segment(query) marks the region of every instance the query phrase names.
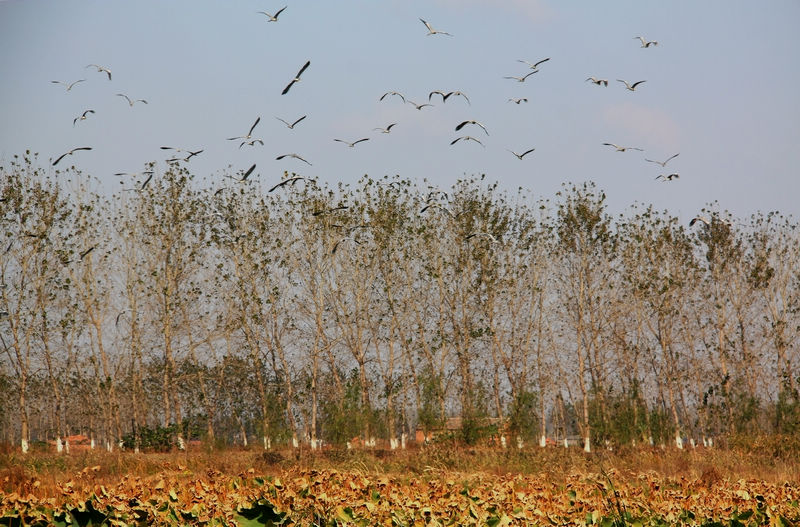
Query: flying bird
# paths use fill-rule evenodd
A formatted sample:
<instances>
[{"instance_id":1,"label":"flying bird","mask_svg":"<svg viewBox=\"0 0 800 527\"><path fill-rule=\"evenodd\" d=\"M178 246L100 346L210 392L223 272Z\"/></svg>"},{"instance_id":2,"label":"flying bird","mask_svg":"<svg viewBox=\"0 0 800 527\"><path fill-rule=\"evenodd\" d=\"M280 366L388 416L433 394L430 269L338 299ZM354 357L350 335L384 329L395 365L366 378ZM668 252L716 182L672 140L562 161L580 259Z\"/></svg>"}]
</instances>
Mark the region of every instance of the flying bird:
<instances>
[{"instance_id":1,"label":"flying bird","mask_svg":"<svg viewBox=\"0 0 800 527\"><path fill-rule=\"evenodd\" d=\"M672 159L678 156L679 154L680 153L676 153L664 161L663 162L649 159L645 159L645 161L655 163L665 168L667 163Z\"/></svg>"},{"instance_id":2,"label":"flying bird","mask_svg":"<svg viewBox=\"0 0 800 527\"><path fill-rule=\"evenodd\" d=\"M531 63L525 60L517 60L517 62L524 63L528 65L532 70L538 70L538 66L541 64L550 60L549 56L548 58L543 59L535 63Z\"/></svg>"},{"instance_id":3,"label":"flying bird","mask_svg":"<svg viewBox=\"0 0 800 527\"><path fill-rule=\"evenodd\" d=\"M665 175L660 175L655 178L656 180L661 179L665 181L670 181L674 179L678 179L680 176L676 173L671 173L673 174Z\"/></svg>"},{"instance_id":4,"label":"flying bird","mask_svg":"<svg viewBox=\"0 0 800 527\"><path fill-rule=\"evenodd\" d=\"M443 31L435 30L429 23L424 20L420 18L419 20L423 23L428 30L427 36L428 35L433 35L440 34L450 36L454 36L449 33Z\"/></svg>"},{"instance_id":5,"label":"flying bird","mask_svg":"<svg viewBox=\"0 0 800 527\"><path fill-rule=\"evenodd\" d=\"M335 254L339 246L343 243L347 241L351 241L359 245L361 245L361 243L353 237L347 236L337 241L333 248L331 252L331 254Z\"/></svg>"},{"instance_id":6,"label":"flying bird","mask_svg":"<svg viewBox=\"0 0 800 527\"><path fill-rule=\"evenodd\" d=\"M445 206L435 202L434 203L430 203L424 207L420 210L420 214L425 212L427 210L433 208L437 208L441 210L450 216L453 217L453 215L449 208Z\"/></svg>"},{"instance_id":7,"label":"flying bird","mask_svg":"<svg viewBox=\"0 0 800 527\"><path fill-rule=\"evenodd\" d=\"M510 152L515 155L518 159L522 160L524 156L534 151L535 149L536 148L532 148L520 154L515 152L511 150L507 150Z\"/></svg>"},{"instance_id":8,"label":"flying bird","mask_svg":"<svg viewBox=\"0 0 800 527\"><path fill-rule=\"evenodd\" d=\"M386 134L390 133L391 128L395 126L398 123L390 123L386 128L382 128L378 127L373 129L375 131L379 131L382 133Z\"/></svg>"},{"instance_id":9,"label":"flying bird","mask_svg":"<svg viewBox=\"0 0 800 527\"><path fill-rule=\"evenodd\" d=\"M300 77L304 71L308 68L310 64L310 60L304 64L295 76L283 90L280 95L285 95L289 91L293 84L300 81Z\"/></svg>"},{"instance_id":10,"label":"flying bird","mask_svg":"<svg viewBox=\"0 0 800 527\"><path fill-rule=\"evenodd\" d=\"M153 172L150 172L148 177L147 178L143 183L139 190L139 191L143 191L149 183L151 180L153 176Z\"/></svg>"},{"instance_id":11,"label":"flying bird","mask_svg":"<svg viewBox=\"0 0 800 527\"><path fill-rule=\"evenodd\" d=\"M474 124L478 126L483 129L487 136L489 135L487 130L483 124L477 121L473 120L467 120L462 122L455 127L455 131L458 131L462 129L465 125L470 124Z\"/></svg>"},{"instance_id":12,"label":"flying bird","mask_svg":"<svg viewBox=\"0 0 800 527\"><path fill-rule=\"evenodd\" d=\"M52 164L52 166L56 166L64 157L69 155L73 155L74 152L78 151L87 150L85 151L92 150L92 147L77 147L63 154L56 159Z\"/></svg>"},{"instance_id":13,"label":"flying bird","mask_svg":"<svg viewBox=\"0 0 800 527\"><path fill-rule=\"evenodd\" d=\"M590 81L594 84L598 85L599 86L601 85L607 87L608 85L608 80L606 79L599 79L592 76L592 77L587 78L586 81Z\"/></svg>"},{"instance_id":14,"label":"flying bird","mask_svg":"<svg viewBox=\"0 0 800 527\"><path fill-rule=\"evenodd\" d=\"M525 98L510 98L509 97L508 102L512 102L519 105L519 104L524 102L527 103L529 99Z\"/></svg>"},{"instance_id":15,"label":"flying bird","mask_svg":"<svg viewBox=\"0 0 800 527\"><path fill-rule=\"evenodd\" d=\"M85 82L85 79L80 79L70 83L64 82L62 81L52 80L51 83L60 84L66 86L66 91L71 91L72 87L81 82Z\"/></svg>"},{"instance_id":16,"label":"flying bird","mask_svg":"<svg viewBox=\"0 0 800 527\"><path fill-rule=\"evenodd\" d=\"M527 78L528 77L539 71L537 70L533 70L524 76L520 77L512 76L505 76L502 78L507 79L513 79L518 81L519 82L524 82Z\"/></svg>"},{"instance_id":17,"label":"flying bird","mask_svg":"<svg viewBox=\"0 0 800 527\"><path fill-rule=\"evenodd\" d=\"M243 173L242 178L236 180L239 182L243 182L247 180L247 179L253 172L256 167L256 164L253 164L247 171ZM232 176L226 176L232 179L237 179Z\"/></svg>"},{"instance_id":18,"label":"flying bird","mask_svg":"<svg viewBox=\"0 0 800 527\"><path fill-rule=\"evenodd\" d=\"M92 246L90 247L79 254L79 259L81 260L91 252L95 249L96 246Z\"/></svg>"},{"instance_id":19,"label":"flying bird","mask_svg":"<svg viewBox=\"0 0 800 527\"><path fill-rule=\"evenodd\" d=\"M470 234L468 234L465 238L465 240L468 240L477 236L484 236L488 237L491 241L493 243L497 243L498 241L491 233L482 231L480 232L474 232Z\"/></svg>"},{"instance_id":20,"label":"flying bird","mask_svg":"<svg viewBox=\"0 0 800 527\"><path fill-rule=\"evenodd\" d=\"M285 124L286 124L289 129L293 129L295 125L296 125L307 117L307 115L305 115L294 121L295 122L290 123L278 117L275 118L279 120Z\"/></svg>"},{"instance_id":21,"label":"flying bird","mask_svg":"<svg viewBox=\"0 0 800 527\"><path fill-rule=\"evenodd\" d=\"M689 222L689 226L692 227L698 220L706 225L706 227L710 227L711 223L709 219L708 218L704 216L698 215Z\"/></svg>"},{"instance_id":22,"label":"flying bird","mask_svg":"<svg viewBox=\"0 0 800 527\"><path fill-rule=\"evenodd\" d=\"M363 142L369 140L369 138L363 138L353 142L349 142L344 140L339 139L335 139L333 140L339 142L343 143L352 148L353 147L357 144L361 142Z\"/></svg>"},{"instance_id":23,"label":"flying bird","mask_svg":"<svg viewBox=\"0 0 800 527\"><path fill-rule=\"evenodd\" d=\"M630 91L635 91L636 87L640 84L641 84L647 81L645 80L638 81L632 84L632 85L625 81L620 79L617 79L618 82L621 82L625 84L626 88Z\"/></svg>"},{"instance_id":24,"label":"flying bird","mask_svg":"<svg viewBox=\"0 0 800 527\"><path fill-rule=\"evenodd\" d=\"M638 37L632 37L635 39L639 39L641 43L641 47L643 48L647 48L651 46L651 45L655 46L659 45L657 41L647 41L644 37L640 36L636 36Z\"/></svg>"},{"instance_id":25,"label":"flying bird","mask_svg":"<svg viewBox=\"0 0 800 527\"><path fill-rule=\"evenodd\" d=\"M103 73L107 73L108 79L110 82L112 79L112 74L111 70L105 67L95 64L90 64L86 66L86 68L93 67L97 68L97 72Z\"/></svg>"},{"instance_id":26,"label":"flying bird","mask_svg":"<svg viewBox=\"0 0 800 527\"><path fill-rule=\"evenodd\" d=\"M446 93L440 90L435 90L429 93L429 102L431 99L433 94L439 94L442 98L442 102L446 102L447 99L451 96L462 96L471 106L471 103L467 95L460 91L451 91Z\"/></svg>"},{"instance_id":27,"label":"flying bird","mask_svg":"<svg viewBox=\"0 0 800 527\"><path fill-rule=\"evenodd\" d=\"M239 147L240 149L245 145L254 146L256 142L257 143L260 143L263 147L264 143L263 140L259 139L250 139L252 140L242 142Z\"/></svg>"},{"instance_id":28,"label":"flying bird","mask_svg":"<svg viewBox=\"0 0 800 527\"><path fill-rule=\"evenodd\" d=\"M87 116L90 113L94 115L95 111L91 109L88 109L83 112L81 116L77 117L73 120L73 126L75 126L76 122L86 120Z\"/></svg>"},{"instance_id":29,"label":"flying bird","mask_svg":"<svg viewBox=\"0 0 800 527\"><path fill-rule=\"evenodd\" d=\"M643 151L643 149L635 147L618 146L618 145L611 143L603 143L603 145L607 146L611 146L615 148L617 152L624 152L628 150L632 150Z\"/></svg>"},{"instance_id":30,"label":"flying bird","mask_svg":"<svg viewBox=\"0 0 800 527\"><path fill-rule=\"evenodd\" d=\"M482 142L475 138L471 136L462 136L457 138L450 143L450 145L453 145L460 140L464 140L466 141L470 140L474 141L478 143L485 148L485 146Z\"/></svg>"},{"instance_id":31,"label":"flying bird","mask_svg":"<svg viewBox=\"0 0 800 527\"><path fill-rule=\"evenodd\" d=\"M434 105L428 103L418 104L415 102L411 100L407 100L406 102L410 104L414 105L417 110L420 110L425 107L431 107Z\"/></svg>"},{"instance_id":32,"label":"flying bird","mask_svg":"<svg viewBox=\"0 0 800 527\"><path fill-rule=\"evenodd\" d=\"M193 157L200 154L204 151L203 149L195 151L184 150L184 149L166 146L161 146L160 149L165 150L173 150L177 152L183 152L188 154L187 157L183 158L183 161L187 162ZM173 158L165 160L168 162L176 161L180 158Z\"/></svg>"},{"instance_id":33,"label":"flying bird","mask_svg":"<svg viewBox=\"0 0 800 527\"><path fill-rule=\"evenodd\" d=\"M383 101L385 97L389 96L390 95L392 96L396 96L400 97L403 101L405 104L406 100L405 98L401 93L394 91L390 91L385 93L380 97L379 101Z\"/></svg>"},{"instance_id":34,"label":"flying bird","mask_svg":"<svg viewBox=\"0 0 800 527\"><path fill-rule=\"evenodd\" d=\"M120 93L119 93L115 96L120 96L125 98L130 106L133 107L136 101L137 102L141 102L145 104L149 104L146 100L142 99L138 99L134 100L130 99L127 95Z\"/></svg>"},{"instance_id":35,"label":"flying bird","mask_svg":"<svg viewBox=\"0 0 800 527\"><path fill-rule=\"evenodd\" d=\"M259 124L260 120L260 115L255 121L245 136L239 136L235 137L227 138L227 140L237 140L241 139L246 141L251 139L252 133L255 127Z\"/></svg>"},{"instance_id":36,"label":"flying bird","mask_svg":"<svg viewBox=\"0 0 800 527\"><path fill-rule=\"evenodd\" d=\"M292 187L298 180L307 180L309 179L301 176L294 176L283 180L268 190L268 194L279 188L288 184L292 184Z\"/></svg>"},{"instance_id":37,"label":"flying bird","mask_svg":"<svg viewBox=\"0 0 800 527\"><path fill-rule=\"evenodd\" d=\"M297 154L295 153L289 153L291 154L286 154L280 155L275 158L276 160L280 160L284 158L289 157L297 159L306 163L310 165L312 165L312 164Z\"/></svg>"},{"instance_id":38,"label":"flying bird","mask_svg":"<svg viewBox=\"0 0 800 527\"><path fill-rule=\"evenodd\" d=\"M258 13L263 14L268 17L268 22L277 22L279 15L289 6L284 6L283 8L278 11L273 15L270 14L264 11L258 11Z\"/></svg>"}]
</instances>

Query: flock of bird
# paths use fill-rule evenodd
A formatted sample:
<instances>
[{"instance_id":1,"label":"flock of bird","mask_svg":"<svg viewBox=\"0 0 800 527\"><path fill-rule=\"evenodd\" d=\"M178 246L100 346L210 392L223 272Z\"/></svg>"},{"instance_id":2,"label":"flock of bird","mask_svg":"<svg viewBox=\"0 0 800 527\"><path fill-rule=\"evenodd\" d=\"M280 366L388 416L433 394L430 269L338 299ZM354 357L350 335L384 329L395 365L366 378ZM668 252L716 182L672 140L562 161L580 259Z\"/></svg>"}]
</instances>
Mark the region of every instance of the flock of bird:
<instances>
[{"instance_id":1,"label":"flock of bird","mask_svg":"<svg viewBox=\"0 0 800 527\"><path fill-rule=\"evenodd\" d=\"M434 107L434 102L441 100L441 104L447 103L450 98L459 98L469 107L472 103L466 93L456 90L450 91L434 90L429 92L426 102L417 103L398 91L387 91L378 98L379 102L388 103L390 99L399 99L404 104L410 104L417 110ZM521 75L503 75L502 79L523 83L532 76L541 72L540 67L550 61L550 56L533 62L522 59L516 61L528 67ZM253 135L262 118L258 116L245 134L225 138L229 141L238 141L238 148L264 146L264 139ZM166 162L188 161L202 153L204 149L190 150L162 145L161 149L176 154ZM474 119L466 119L454 126L454 132L481 129L485 138L490 135L486 125ZM287 96L295 84L301 82L302 76L312 64L308 59L289 80L280 94ZM311 178L302 176L285 174L284 179L270 188L269 193ZM470 134L455 136L449 143L452 147L457 144L476 143L485 148L484 142ZM418 18L427 30L427 36L441 36L454 38L453 34L435 28L426 20ZM312 167L312 163L299 154L294 152L278 155L274 160L294 159ZM449 214L449 209L435 198L429 198L421 212L432 209L441 209ZM55 166L66 157L79 152L93 150L88 146L74 148L58 156L51 164ZM267 16L267 22L277 23L288 6L284 6L273 14L259 10L257 14ZM351 148L369 141L370 137L363 137L353 140L336 138L332 139ZM537 149L529 146L518 152L509 148L504 149L521 161ZM303 115L295 119L287 120L276 116L288 129L293 130L309 116ZM623 146L610 142L605 142L601 145L612 147L617 152L644 151L639 147ZM647 80L630 81L617 79L629 92L634 92ZM228 176L241 183L246 181L254 172L257 165L253 164L245 171L239 172L238 177ZM87 81L83 78L70 82L55 80L50 82L63 86L69 93L76 85ZM106 75L108 81L112 81L112 72L108 67L90 63L86 68L95 68L97 72ZM83 110L73 121L73 127L96 113L92 108ZM148 104L147 100L130 97L123 93L115 93L117 97L124 98L131 108L138 103ZM663 161L644 158L646 162L657 164L664 170L670 161L679 156L677 152ZM135 188L126 190L144 190L153 177L153 171L141 172L146 179ZM609 80L592 76L585 81L601 87L609 87ZM375 127L372 131L389 135L398 123L392 122L383 127ZM681 177L676 171L668 174L660 174L654 179L669 182ZM658 42L638 36L633 38L640 41L642 49L657 46ZM519 104L528 103L528 97L508 98L509 103ZM490 233L476 232L471 237L482 235L495 242ZM136 175L118 171L117 176Z\"/></svg>"}]
</instances>

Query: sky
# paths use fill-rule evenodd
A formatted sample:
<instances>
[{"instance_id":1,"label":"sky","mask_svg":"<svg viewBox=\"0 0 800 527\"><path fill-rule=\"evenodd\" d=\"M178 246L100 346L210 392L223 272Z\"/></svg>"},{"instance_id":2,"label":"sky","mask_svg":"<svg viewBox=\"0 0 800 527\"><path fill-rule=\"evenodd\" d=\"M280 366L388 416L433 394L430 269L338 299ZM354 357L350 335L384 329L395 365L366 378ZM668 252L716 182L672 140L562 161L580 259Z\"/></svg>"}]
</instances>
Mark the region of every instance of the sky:
<instances>
[{"instance_id":1,"label":"sky","mask_svg":"<svg viewBox=\"0 0 800 527\"><path fill-rule=\"evenodd\" d=\"M375 178L398 175L445 188L466 177L484 175L512 194L521 186L535 199L555 199L564 182L592 181L607 194L610 213L625 213L633 204L652 205L688 221L706 206L744 219L754 212L776 211L800 217L800 69L800 2L793 0L762 2L731 0L620 1L490 0L136 0L0 0L0 166L29 149L37 153L46 173L64 178L55 171L74 164L95 189L108 194L142 183L142 176L114 177L117 172L139 173L148 161L157 161L156 177L166 169L167 146L204 151L185 164L203 184L215 188L237 184L227 177L257 164L250 183L268 189L289 171L333 185L354 183L365 174ZM418 103L427 103L432 90L461 91L470 99L431 97L431 107L419 109L385 92L396 91ZM260 116L252 135L265 143L242 146L225 138L244 135ZM503 78L531 72L526 63L550 58L523 82ZM312 63L286 95L280 93L307 60ZM67 157L54 168L51 162L74 147L93 147ZM421 19L453 36L429 34ZM630 92L619 80L646 81ZM590 76L608 79L607 88L585 81ZM603 142L644 149L618 152ZM110 68L112 79L90 67L90 63ZM291 130L275 117L290 121L307 116ZM488 132L473 124L454 130L464 120L478 120ZM286 6L274 23L258 11L273 13ZM117 92L149 103L129 105ZM661 161L679 152L664 168L645 159ZM638 35L659 43L643 49ZM274 159L295 152L312 164L290 158ZM369 137L352 148L333 139L352 141ZM673 173L681 177L665 182L654 178ZM397 123L387 135L373 129ZM449 143L466 134L484 143L465 140ZM87 108L96 112L73 124ZM55 80L71 83L80 79L69 91ZM521 160L512 154L534 149ZM510 98L527 98L517 105Z\"/></svg>"}]
</instances>

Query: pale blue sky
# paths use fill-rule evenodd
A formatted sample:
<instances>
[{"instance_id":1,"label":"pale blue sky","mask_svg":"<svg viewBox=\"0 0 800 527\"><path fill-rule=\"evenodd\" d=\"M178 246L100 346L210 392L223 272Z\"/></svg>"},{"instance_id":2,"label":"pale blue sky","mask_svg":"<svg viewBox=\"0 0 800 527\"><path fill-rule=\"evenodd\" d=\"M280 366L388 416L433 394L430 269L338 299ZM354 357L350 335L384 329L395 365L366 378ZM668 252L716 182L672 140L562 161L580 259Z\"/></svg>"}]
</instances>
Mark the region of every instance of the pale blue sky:
<instances>
[{"instance_id":1,"label":"pale blue sky","mask_svg":"<svg viewBox=\"0 0 800 527\"><path fill-rule=\"evenodd\" d=\"M393 174L448 186L461 177L483 174L508 189L529 188L535 197L553 198L562 182L592 180L607 193L611 212L622 212L635 202L652 204L687 219L712 200L740 217L772 209L800 217L800 103L800 1L561 2L542 0L421 0L323 1L319 0L153 1L0 0L0 69L3 80L0 90L0 164L28 148L40 153L43 165L74 147L93 146L92 152L78 152L58 165L74 164L108 191L122 187L112 173L141 171L144 162L169 158L159 145L206 150L187 166L214 187L232 184L223 174L258 163L254 177L266 190L288 170L334 184ZM436 90L463 90L472 102L454 97L418 111L396 98L377 99L393 89L420 103ZM258 116L262 117L252 136L265 140L265 146L243 147L224 138L244 134ZM527 73L519 58L533 62L551 56L524 84L501 77ZM286 96L279 93L307 59L312 64ZM455 126L467 118L483 122L490 135L471 125L456 133ZM419 17L455 36L429 36ZM643 148L645 152L616 152L602 142ZM449 143L465 132L483 141L485 148L474 142ZM111 68L114 80L85 66L91 62ZM49 81L87 79L69 91ZM630 93L616 79L648 81ZM274 157L296 151L314 165ZM308 115L293 131L274 118L294 119ZM256 11L275 12L289 5L273 24ZM590 75L609 79L607 89L584 81ZM117 92L150 102L129 107ZM73 127L73 119L90 107L97 112ZM679 180L662 184L655 176L678 172ZM660 42L657 47L641 48L637 35ZM332 139L355 140L371 138L352 149ZM664 169L643 159L662 160L679 153ZM537 149L520 161L507 151ZM390 135L372 131L397 121ZM525 96L529 102L517 105L507 100Z\"/></svg>"}]
</instances>

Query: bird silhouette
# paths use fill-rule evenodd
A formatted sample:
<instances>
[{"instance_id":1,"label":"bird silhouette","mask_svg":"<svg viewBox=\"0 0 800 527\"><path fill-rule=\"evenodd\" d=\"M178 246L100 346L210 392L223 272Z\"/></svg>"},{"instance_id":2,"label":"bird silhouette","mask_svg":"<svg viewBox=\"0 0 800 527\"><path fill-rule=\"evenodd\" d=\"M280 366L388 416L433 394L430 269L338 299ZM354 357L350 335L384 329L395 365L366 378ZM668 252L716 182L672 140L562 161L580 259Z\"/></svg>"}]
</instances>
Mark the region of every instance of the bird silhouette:
<instances>
[{"instance_id":1,"label":"bird silhouette","mask_svg":"<svg viewBox=\"0 0 800 527\"><path fill-rule=\"evenodd\" d=\"M305 70L310 66L310 60L305 63L294 77L284 89L281 93L282 96L288 93L291 88L295 83L300 81L300 77Z\"/></svg>"}]
</instances>

